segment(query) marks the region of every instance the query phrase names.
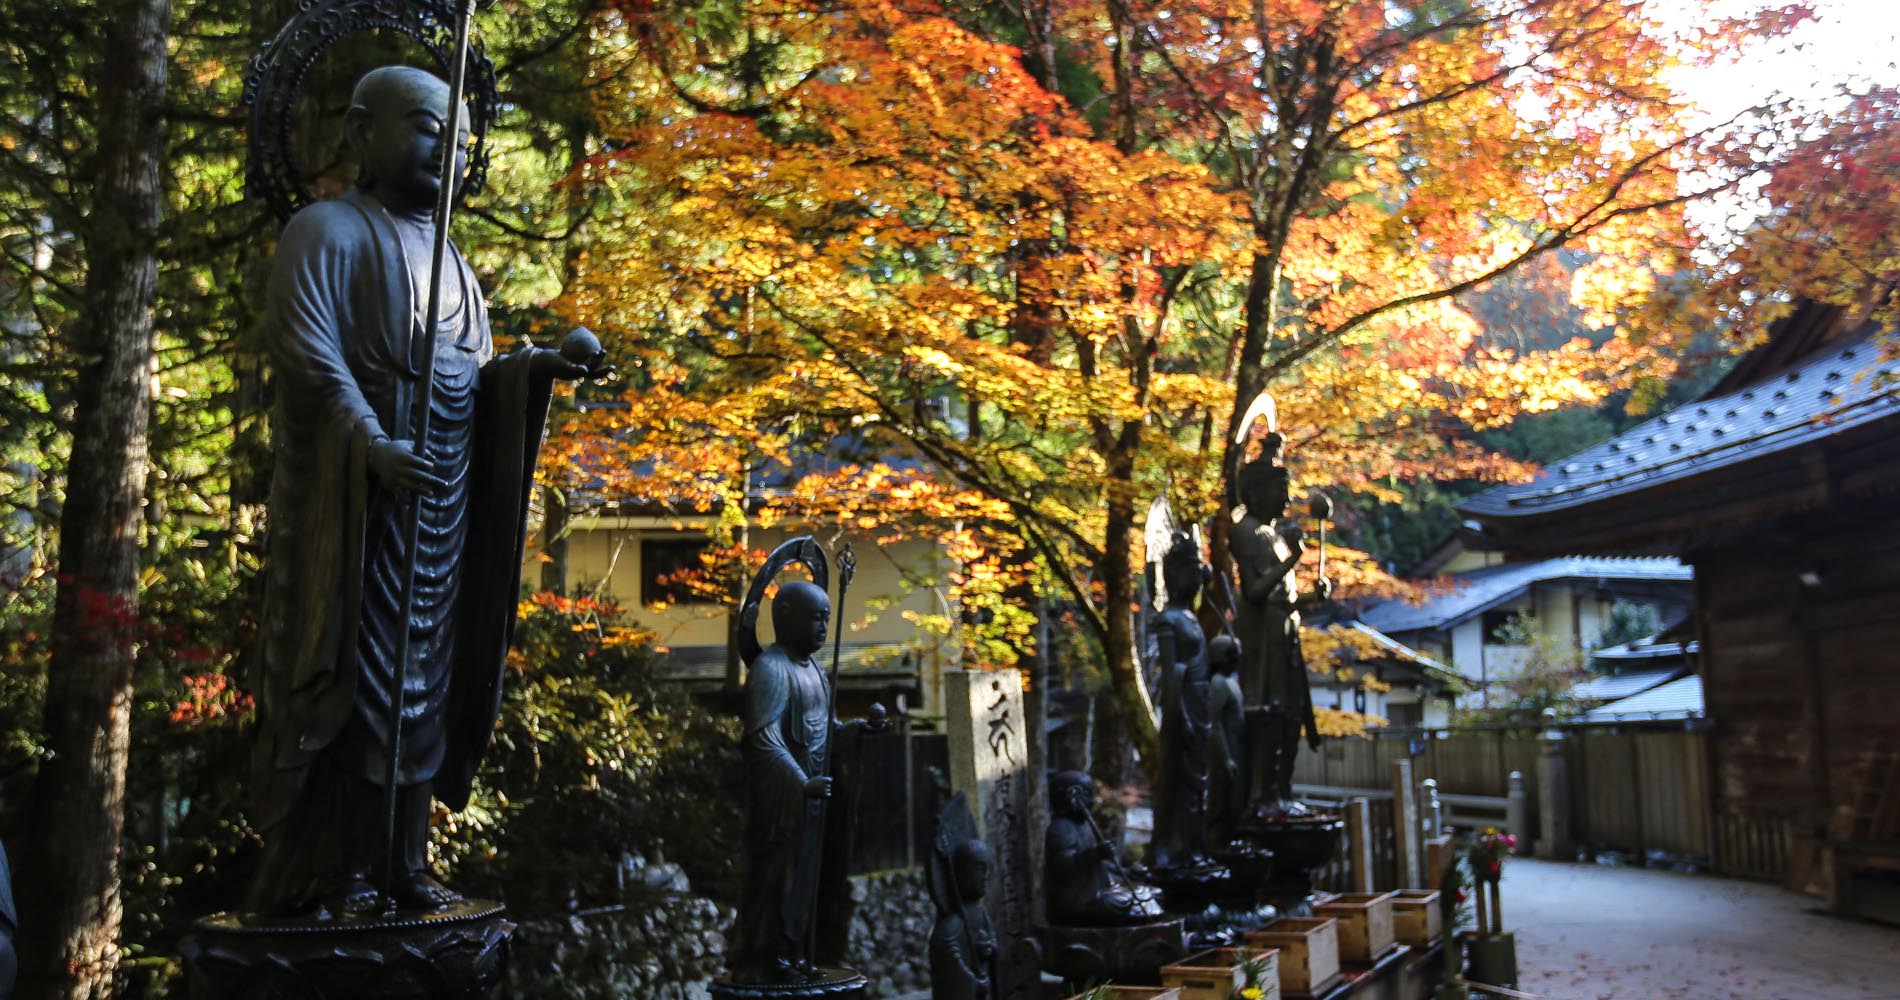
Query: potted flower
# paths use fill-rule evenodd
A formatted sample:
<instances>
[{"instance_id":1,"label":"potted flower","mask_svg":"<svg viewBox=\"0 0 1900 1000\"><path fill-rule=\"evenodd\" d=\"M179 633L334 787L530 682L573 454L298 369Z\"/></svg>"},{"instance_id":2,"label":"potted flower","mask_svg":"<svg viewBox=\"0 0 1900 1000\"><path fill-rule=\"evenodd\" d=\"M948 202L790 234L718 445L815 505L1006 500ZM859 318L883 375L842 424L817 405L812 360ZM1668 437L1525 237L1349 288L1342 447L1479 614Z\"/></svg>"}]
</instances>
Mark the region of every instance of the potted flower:
<instances>
[{"instance_id":1,"label":"potted flower","mask_svg":"<svg viewBox=\"0 0 1900 1000\"><path fill-rule=\"evenodd\" d=\"M1476 930L1469 935L1468 946L1471 980L1500 986L1515 987L1517 979L1514 933L1503 930L1501 916L1500 883L1504 856L1516 847L1516 837L1489 826L1475 838L1468 855L1468 866L1476 893Z\"/></svg>"}]
</instances>

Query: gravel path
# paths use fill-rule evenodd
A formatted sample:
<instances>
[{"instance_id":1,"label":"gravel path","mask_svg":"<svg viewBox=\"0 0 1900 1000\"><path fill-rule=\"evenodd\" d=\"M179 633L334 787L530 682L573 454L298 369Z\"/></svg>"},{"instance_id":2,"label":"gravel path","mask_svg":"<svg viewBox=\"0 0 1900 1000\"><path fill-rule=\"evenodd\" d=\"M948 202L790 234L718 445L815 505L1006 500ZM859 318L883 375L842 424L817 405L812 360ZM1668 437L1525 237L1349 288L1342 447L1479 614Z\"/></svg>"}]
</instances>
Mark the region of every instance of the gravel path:
<instances>
[{"instance_id":1,"label":"gravel path","mask_svg":"<svg viewBox=\"0 0 1900 1000\"><path fill-rule=\"evenodd\" d=\"M1821 914L1819 900L1760 883L1640 869L1513 859L1505 864L1503 906L1507 929L1516 931L1522 989L1556 1000L1900 1000L1900 929Z\"/></svg>"}]
</instances>

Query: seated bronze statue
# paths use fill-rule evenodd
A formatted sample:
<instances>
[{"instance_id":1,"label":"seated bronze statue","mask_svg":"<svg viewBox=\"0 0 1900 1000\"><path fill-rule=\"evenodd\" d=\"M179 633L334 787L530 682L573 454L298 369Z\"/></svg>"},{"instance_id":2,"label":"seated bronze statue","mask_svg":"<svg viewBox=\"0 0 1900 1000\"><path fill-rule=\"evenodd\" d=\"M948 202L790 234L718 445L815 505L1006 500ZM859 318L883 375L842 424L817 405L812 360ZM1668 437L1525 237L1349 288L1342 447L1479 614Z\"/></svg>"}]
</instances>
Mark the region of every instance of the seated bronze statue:
<instances>
[{"instance_id":1,"label":"seated bronze statue","mask_svg":"<svg viewBox=\"0 0 1900 1000\"><path fill-rule=\"evenodd\" d=\"M1053 815L1045 839L1046 890L1050 923L1068 926L1116 926L1148 923L1162 918L1159 889L1131 878L1118 860L1114 844L1101 835L1091 813L1095 797L1094 782L1086 773L1071 771L1055 775L1050 782Z\"/></svg>"}]
</instances>

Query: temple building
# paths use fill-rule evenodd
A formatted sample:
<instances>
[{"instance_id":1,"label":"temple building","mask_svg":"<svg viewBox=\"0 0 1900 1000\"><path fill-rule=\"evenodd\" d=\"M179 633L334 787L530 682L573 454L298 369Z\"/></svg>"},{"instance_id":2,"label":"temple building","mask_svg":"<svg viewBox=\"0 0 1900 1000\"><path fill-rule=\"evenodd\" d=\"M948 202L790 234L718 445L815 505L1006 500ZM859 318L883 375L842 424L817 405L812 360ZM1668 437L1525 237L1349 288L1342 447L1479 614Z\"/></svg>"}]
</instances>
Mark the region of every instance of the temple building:
<instances>
[{"instance_id":1,"label":"temple building","mask_svg":"<svg viewBox=\"0 0 1900 1000\"><path fill-rule=\"evenodd\" d=\"M1900 699L1900 405L1893 333L1840 308L1804 303L1769 330L1767 338L1701 398L1549 467L1530 483L1494 488L1462 504L1478 542L1522 556L1675 557L1694 569L1696 666L1709 718L1710 814L1717 868L1822 889L1838 911L1896 916L1900 904L1900 768L1895 762L1894 707Z\"/></svg>"}]
</instances>

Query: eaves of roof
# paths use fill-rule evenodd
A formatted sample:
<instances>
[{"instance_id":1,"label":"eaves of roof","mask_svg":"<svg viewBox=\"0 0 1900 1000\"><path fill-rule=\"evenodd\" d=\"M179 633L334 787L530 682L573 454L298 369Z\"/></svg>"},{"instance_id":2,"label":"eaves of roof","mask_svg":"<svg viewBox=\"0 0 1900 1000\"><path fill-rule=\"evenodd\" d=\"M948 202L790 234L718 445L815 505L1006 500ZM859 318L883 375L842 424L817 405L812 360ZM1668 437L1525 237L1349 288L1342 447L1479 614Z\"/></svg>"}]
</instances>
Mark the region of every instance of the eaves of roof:
<instances>
[{"instance_id":1,"label":"eaves of roof","mask_svg":"<svg viewBox=\"0 0 1900 1000\"><path fill-rule=\"evenodd\" d=\"M1514 599L1536 584L1572 579L1624 583L1688 583L1692 578L1692 569L1671 558L1623 558L1568 556L1532 562L1512 563L1468 571L1451 577L1459 587L1415 605L1402 600L1388 600L1367 610L1361 617L1370 626L1390 634L1450 628Z\"/></svg>"},{"instance_id":2,"label":"eaves of roof","mask_svg":"<svg viewBox=\"0 0 1900 1000\"><path fill-rule=\"evenodd\" d=\"M1891 488L1900 477L1900 391L1894 382L1900 363L1884 357L1873 326L1865 326L1775 371L1753 366L1751 379L1641 424L1619 436L1546 468L1530 483L1497 487L1462 502L1458 510L1476 521L1490 545L1524 551L1673 551L1672 533L1826 503L1833 489L1853 491Z\"/></svg>"}]
</instances>

